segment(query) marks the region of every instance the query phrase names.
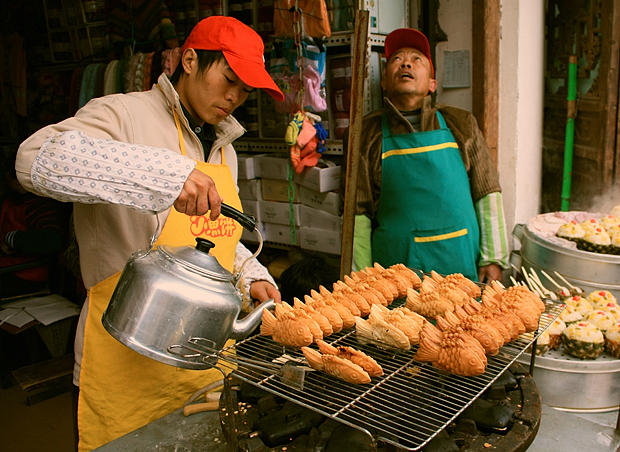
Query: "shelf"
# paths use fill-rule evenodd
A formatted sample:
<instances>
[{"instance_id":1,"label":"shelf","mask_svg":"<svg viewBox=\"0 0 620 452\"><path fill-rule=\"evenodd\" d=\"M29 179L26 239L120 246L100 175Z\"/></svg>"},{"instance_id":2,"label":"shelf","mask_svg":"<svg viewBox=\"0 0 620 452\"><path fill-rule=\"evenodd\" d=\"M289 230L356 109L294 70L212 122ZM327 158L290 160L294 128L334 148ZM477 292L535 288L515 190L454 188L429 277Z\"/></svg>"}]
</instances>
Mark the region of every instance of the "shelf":
<instances>
[{"instance_id":1,"label":"shelf","mask_svg":"<svg viewBox=\"0 0 620 452\"><path fill-rule=\"evenodd\" d=\"M281 152L287 153L290 152L290 146L284 142L284 136L282 139L264 138L242 138L234 142L233 144L237 152L254 153ZM323 155L342 155L342 141L330 140L326 140L326 149L323 153Z\"/></svg>"}]
</instances>

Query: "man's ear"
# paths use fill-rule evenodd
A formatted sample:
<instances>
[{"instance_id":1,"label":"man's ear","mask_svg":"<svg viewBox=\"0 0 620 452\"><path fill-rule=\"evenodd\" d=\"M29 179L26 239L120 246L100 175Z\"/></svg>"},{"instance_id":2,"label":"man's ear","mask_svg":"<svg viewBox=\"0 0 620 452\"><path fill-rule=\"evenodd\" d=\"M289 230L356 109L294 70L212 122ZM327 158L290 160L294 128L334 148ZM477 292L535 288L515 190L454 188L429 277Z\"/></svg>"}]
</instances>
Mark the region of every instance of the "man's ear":
<instances>
[{"instance_id":1,"label":"man's ear","mask_svg":"<svg viewBox=\"0 0 620 452\"><path fill-rule=\"evenodd\" d=\"M381 87L383 91L386 91L386 69L384 68L382 72L381 83Z\"/></svg>"},{"instance_id":2,"label":"man's ear","mask_svg":"<svg viewBox=\"0 0 620 452\"><path fill-rule=\"evenodd\" d=\"M197 63L197 54L193 48L188 48L183 51L180 62L183 66L184 72L189 75L192 71L193 66Z\"/></svg>"},{"instance_id":3,"label":"man's ear","mask_svg":"<svg viewBox=\"0 0 620 452\"><path fill-rule=\"evenodd\" d=\"M433 93L436 91L437 87L437 83L436 79L431 79L429 85L429 93Z\"/></svg>"}]
</instances>

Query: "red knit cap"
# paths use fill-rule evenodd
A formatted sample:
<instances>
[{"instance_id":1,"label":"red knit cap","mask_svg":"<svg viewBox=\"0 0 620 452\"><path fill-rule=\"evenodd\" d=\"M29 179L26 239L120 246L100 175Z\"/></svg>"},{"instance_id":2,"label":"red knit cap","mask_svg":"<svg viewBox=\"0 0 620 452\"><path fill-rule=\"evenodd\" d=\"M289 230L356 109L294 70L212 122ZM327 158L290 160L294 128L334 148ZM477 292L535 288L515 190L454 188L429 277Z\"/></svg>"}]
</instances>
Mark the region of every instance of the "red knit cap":
<instances>
[{"instance_id":1,"label":"red knit cap","mask_svg":"<svg viewBox=\"0 0 620 452\"><path fill-rule=\"evenodd\" d=\"M221 51L224 55L229 66L242 81L250 87L263 89L277 101L284 101L284 96L265 68L264 51L264 43L258 34L248 26L233 17L225 16L211 16L202 20L194 27L184 43L182 51L188 48L199 50Z\"/></svg>"}]
</instances>

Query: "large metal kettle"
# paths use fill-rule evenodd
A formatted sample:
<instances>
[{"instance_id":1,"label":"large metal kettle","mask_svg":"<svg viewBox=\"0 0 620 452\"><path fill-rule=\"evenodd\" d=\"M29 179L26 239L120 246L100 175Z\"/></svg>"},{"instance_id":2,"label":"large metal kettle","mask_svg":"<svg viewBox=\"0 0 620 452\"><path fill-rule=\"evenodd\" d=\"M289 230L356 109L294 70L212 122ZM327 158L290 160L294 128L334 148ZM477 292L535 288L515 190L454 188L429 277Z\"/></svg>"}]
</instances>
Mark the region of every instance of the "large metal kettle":
<instances>
[{"instance_id":1,"label":"large metal kettle","mask_svg":"<svg viewBox=\"0 0 620 452\"><path fill-rule=\"evenodd\" d=\"M197 237L197 246L163 246L134 252L124 268L108 306L102 317L102 325L113 337L134 351L163 363L187 369L206 369L210 367L199 355L192 354L186 355L168 352L170 346L187 343L190 338L198 337L204 339L215 349L220 350L228 339L241 339L247 337L260 322L263 308L272 309L275 301L267 300L242 320L238 320L242 304L240 292L236 286L235 275L225 269L209 251L215 245L208 240ZM238 221L251 232L255 230L256 219L222 203L222 214Z\"/></svg>"}]
</instances>

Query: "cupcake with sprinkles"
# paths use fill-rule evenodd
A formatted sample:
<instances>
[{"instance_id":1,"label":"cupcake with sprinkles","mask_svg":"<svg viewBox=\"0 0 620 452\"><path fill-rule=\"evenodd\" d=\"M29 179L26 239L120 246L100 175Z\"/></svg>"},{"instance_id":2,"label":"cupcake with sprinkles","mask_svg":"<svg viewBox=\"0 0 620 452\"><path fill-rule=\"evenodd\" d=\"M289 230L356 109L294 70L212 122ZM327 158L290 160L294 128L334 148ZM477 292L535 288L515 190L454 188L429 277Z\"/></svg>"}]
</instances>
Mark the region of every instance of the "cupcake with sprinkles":
<instances>
[{"instance_id":1,"label":"cupcake with sprinkles","mask_svg":"<svg viewBox=\"0 0 620 452\"><path fill-rule=\"evenodd\" d=\"M620 219L613 215L608 215L604 217L599 222L602 227L607 230L611 227L620 224Z\"/></svg>"},{"instance_id":2,"label":"cupcake with sprinkles","mask_svg":"<svg viewBox=\"0 0 620 452\"><path fill-rule=\"evenodd\" d=\"M579 244L583 239L585 235L584 229L574 219L568 223L561 225L556 232L556 236Z\"/></svg>"},{"instance_id":3,"label":"cupcake with sprinkles","mask_svg":"<svg viewBox=\"0 0 620 452\"><path fill-rule=\"evenodd\" d=\"M549 348L556 351L559 347L561 339L561 335L567 326L565 322L558 318L556 318L548 327L545 331L549 336Z\"/></svg>"},{"instance_id":4,"label":"cupcake with sprinkles","mask_svg":"<svg viewBox=\"0 0 620 452\"><path fill-rule=\"evenodd\" d=\"M594 218L589 219L581 222L580 225L585 232L587 232L595 229L601 227L598 221Z\"/></svg>"},{"instance_id":5,"label":"cupcake with sprinkles","mask_svg":"<svg viewBox=\"0 0 620 452\"><path fill-rule=\"evenodd\" d=\"M609 233L610 237L611 245L610 243L611 250L611 254L618 255L620 255L620 228L616 233L616 231Z\"/></svg>"},{"instance_id":6,"label":"cupcake with sprinkles","mask_svg":"<svg viewBox=\"0 0 620 452\"><path fill-rule=\"evenodd\" d=\"M581 321L583 316L581 313L577 312L575 308L567 305L565 309L561 313L558 318L563 321L567 326L577 322Z\"/></svg>"},{"instance_id":7,"label":"cupcake with sprinkles","mask_svg":"<svg viewBox=\"0 0 620 452\"><path fill-rule=\"evenodd\" d=\"M620 218L620 205L615 205L617 206L614 206L610 214L610 215L614 216L618 218Z\"/></svg>"},{"instance_id":8,"label":"cupcake with sprinkles","mask_svg":"<svg viewBox=\"0 0 620 452\"><path fill-rule=\"evenodd\" d=\"M605 349L613 358L620 359L620 323L616 323L609 328L604 335L605 339Z\"/></svg>"},{"instance_id":9,"label":"cupcake with sprinkles","mask_svg":"<svg viewBox=\"0 0 620 452\"><path fill-rule=\"evenodd\" d=\"M566 306L572 306L578 312L583 315L590 311L592 311L594 308L590 302L583 297L576 295L572 297L565 300Z\"/></svg>"},{"instance_id":10,"label":"cupcake with sprinkles","mask_svg":"<svg viewBox=\"0 0 620 452\"><path fill-rule=\"evenodd\" d=\"M571 355L581 359L596 359L601 355L605 347L605 339L603 333L594 325L588 322L577 322L567 327L562 334L562 343L565 351Z\"/></svg>"},{"instance_id":11,"label":"cupcake with sprinkles","mask_svg":"<svg viewBox=\"0 0 620 452\"><path fill-rule=\"evenodd\" d=\"M615 317L610 313L603 310L593 310L587 314L583 317L582 322L586 322L590 323L594 325L603 332L607 331L615 323Z\"/></svg>"},{"instance_id":12,"label":"cupcake with sprinkles","mask_svg":"<svg viewBox=\"0 0 620 452\"><path fill-rule=\"evenodd\" d=\"M615 297L611 292L604 290L597 290L589 293L586 298L592 305L594 309L600 309L598 308L606 305L611 302L617 304L617 301Z\"/></svg>"},{"instance_id":13,"label":"cupcake with sprinkles","mask_svg":"<svg viewBox=\"0 0 620 452\"><path fill-rule=\"evenodd\" d=\"M600 309L604 310L613 316L616 322L620 322L620 306L614 303L609 303Z\"/></svg>"},{"instance_id":14,"label":"cupcake with sprinkles","mask_svg":"<svg viewBox=\"0 0 620 452\"><path fill-rule=\"evenodd\" d=\"M536 355L542 355L550 350L550 335L546 329L537 339L536 344ZM526 351L531 354L532 350L531 344Z\"/></svg>"},{"instance_id":15,"label":"cupcake with sprinkles","mask_svg":"<svg viewBox=\"0 0 620 452\"><path fill-rule=\"evenodd\" d=\"M620 224L616 224L605 228L606 230L610 236L620 233Z\"/></svg>"},{"instance_id":16,"label":"cupcake with sprinkles","mask_svg":"<svg viewBox=\"0 0 620 452\"><path fill-rule=\"evenodd\" d=\"M583 239L578 246L580 249L593 252L607 254L611 253L611 240L608 234L603 227L598 227L592 230L586 230Z\"/></svg>"}]
</instances>

